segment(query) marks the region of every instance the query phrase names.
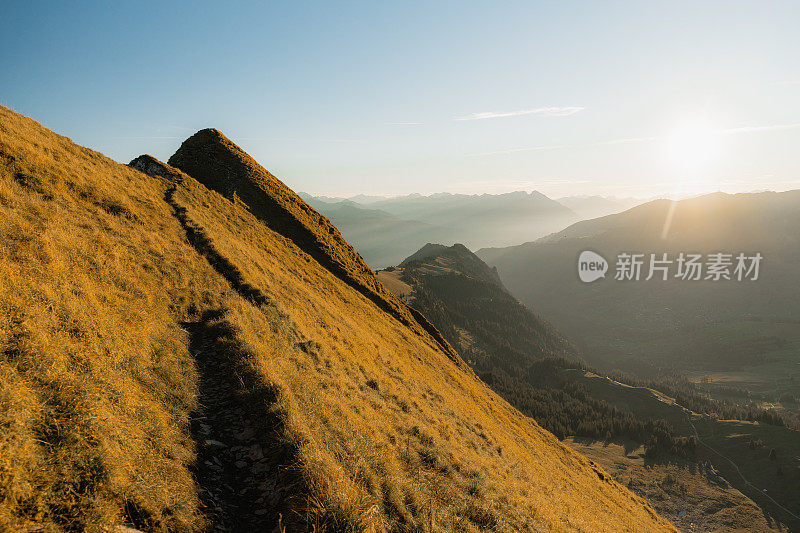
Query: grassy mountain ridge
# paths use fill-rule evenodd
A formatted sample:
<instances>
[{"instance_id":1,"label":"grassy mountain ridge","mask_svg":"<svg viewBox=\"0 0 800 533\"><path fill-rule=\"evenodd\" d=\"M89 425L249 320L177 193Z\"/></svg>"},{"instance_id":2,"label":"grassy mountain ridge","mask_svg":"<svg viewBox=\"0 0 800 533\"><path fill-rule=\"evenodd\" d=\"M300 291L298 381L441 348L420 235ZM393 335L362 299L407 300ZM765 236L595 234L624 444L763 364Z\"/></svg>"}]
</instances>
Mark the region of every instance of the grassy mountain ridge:
<instances>
[{"instance_id":1,"label":"grassy mountain ridge","mask_svg":"<svg viewBox=\"0 0 800 533\"><path fill-rule=\"evenodd\" d=\"M424 317L416 315L376 281L372 271L333 225L284 184L218 131L213 129L205 129L188 138L170 159L169 163L231 200L240 201L259 219L272 229L290 239L332 272L365 295L413 330L431 335L456 362L460 362L458 356Z\"/></svg>"},{"instance_id":2,"label":"grassy mountain ridge","mask_svg":"<svg viewBox=\"0 0 800 533\"><path fill-rule=\"evenodd\" d=\"M230 175L209 170L247 169L236 177L230 200L184 173L149 158L138 161L147 174L116 163L6 109L0 107L0 284L0 425L0 523L3 529L104 530L122 522L146 530L194 531L216 522L254 530L281 514L288 530L344 531L527 530L571 531L672 530L649 506L500 399L459 364L396 299L389 298L325 220L213 134L209 165L182 165L225 192ZM234 434L220 429L233 415L242 426ZM221 478L248 492L227 493ZM263 187L243 182L254 174L264 177ZM226 407L215 407L218 394L226 394ZM169 180L157 175L167 168Z\"/></svg>"},{"instance_id":3,"label":"grassy mountain ridge","mask_svg":"<svg viewBox=\"0 0 800 533\"><path fill-rule=\"evenodd\" d=\"M399 266L403 267L415 263L415 270L422 268L426 270L433 269L442 273L451 272L488 282L506 291L495 269L489 267L463 245L458 243L450 247L437 244L428 243L413 254L407 257Z\"/></svg>"},{"instance_id":4,"label":"grassy mountain ridge","mask_svg":"<svg viewBox=\"0 0 800 533\"><path fill-rule=\"evenodd\" d=\"M462 353L472 353L476 351L495 351L500 344L517 353L507 358L523 361L544 357L576 356L575 348L548 324L533 314L508 293L496 273L460 243L450 247L428 244L401 263L402 272L401 278L413 288L413 305L429 317L437 316L437 307L444 307L447 311L448 319L434 321L450 330L465 331L469 339L457 343ZM478 324L482 319L490 323L489 327L483 328ZM508 330L497 331L501 324L508 324Z\"/></svg>"}]
</instances>

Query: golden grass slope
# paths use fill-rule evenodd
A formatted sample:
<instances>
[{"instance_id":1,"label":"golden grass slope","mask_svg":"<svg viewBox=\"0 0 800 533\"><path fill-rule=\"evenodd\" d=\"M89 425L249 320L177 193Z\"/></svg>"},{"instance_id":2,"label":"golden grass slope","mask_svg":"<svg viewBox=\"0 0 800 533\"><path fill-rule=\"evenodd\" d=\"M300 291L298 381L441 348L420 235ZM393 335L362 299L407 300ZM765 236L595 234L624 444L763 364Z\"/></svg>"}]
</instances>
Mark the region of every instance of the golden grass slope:
<instances>
[{"instance_id":1,"label":"golden grass slope","mask_svg":"<svg viewBox=\"0 0 800 533\"><path fill-rule=\"evenodd\" d=\"M298 195L216 129L204 129L189 137L170 159L169 163L231 200L241 202L259 219L275 231L288 238L341 279L355 288L414 331L431 335L447 354L464 368L468 369L459 356L435 328L421 315L401 302L376 279L372 271L350 244L346 242L336 227L326 218L313 209Z\"/></svg>"},{"instance_id":2,"label":"golden grass slope","mask_svg":"<svg viewBox=\"0 0 800 533\"><path fill-rule=\"evenodd\" d=\"M0 531L16 531L33 522L54 530L91 528L126 520L126 514L147 514L164 527L194 529L201 525L196 489L187 467L195 453L187 431L189 416L195 402L195 367L187 349L186 335L178 323L190 305L201 306L207 295L225 292L224 282L192 251L162 198L166 185L81 147L0 106Z\"/></svg>"},{"instance_id":3,"label":"golden grass slope","mask_svg":"<svg viewBox=\"0 0 800 533\"><path fill-rule=\"evenodd\" d=\"M301 480L290 500L292 530L341 531L672 531L647 504L508 405L446 355L434 338L412 330L356 288L340 279L294 241L274 231L247 210L184 175L175 183L143 174L83 148L8 110L0 110L0 530L18 530L37 523L47 530L100 530L125 521L150 530L194 531L206 525L189 467L196 452L187 427L196 398L197 371L181 323L208 309L221 309L237 346L247 388L275 391L260 407L282 418L281 432L263 446L292 446L291 468ZM190 222L264 300L244 298L188 241L165 196L174 187L171 197Z\"/></svg>"}]
</instances>

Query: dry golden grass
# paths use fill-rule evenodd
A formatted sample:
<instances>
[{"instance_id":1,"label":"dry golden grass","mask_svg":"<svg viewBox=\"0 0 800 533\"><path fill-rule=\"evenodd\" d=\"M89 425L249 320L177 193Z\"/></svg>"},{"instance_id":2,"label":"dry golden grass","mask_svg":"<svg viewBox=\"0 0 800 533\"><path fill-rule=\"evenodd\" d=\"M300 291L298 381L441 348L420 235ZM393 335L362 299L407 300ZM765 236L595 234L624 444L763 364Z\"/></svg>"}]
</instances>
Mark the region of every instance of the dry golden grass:
<instances>
[{"instance_id":1,"label":"dry golden grass","mask_svg":"<svg viewBox=\"0 0 800 533\"><path fill-rule=\"evenodd\" d=\"M444 356L432 338L416 335L398 321L389 319L376 305L308 257L292 243L257 222L253 215L216 195L209 195L203 186L187 179L174 196L192 220L207 232L223 256L232 257L249 282L271 296L289 318L287 327L298 341L312 341L318 350L295 350L283 358L266 355L261 359L265 379L280 384L290 400L291 427L301 437L300 458L311 476L312 502L322 516L357 516L377 529L475 529L630 530L658 528L654 515L644 502L609 481L603 481L587 462L509 406L475 378ZM263 348L257 335L243 333L242 340L254 354ZM328 486L340 486L332 500Z\"/></svg>"},{"instance_id":2,"label":"dry golden grass","mask_svg":"<svg viewBox=\"0 0 800 533\"><path fill-rule=\"evenodd\" d=\"M446 355L431 336L409 328L323 266L294 243L271 230L240 204L233 203L186 177L172 195L191 223L265 301L254 302L241 296L190 244L164 197L171 184L122 166L0 107L0 530L16 530L35 523L52 530L100 530L125 520L153 530L197 530L205 526L189 468L195 452L187 427L196 398L196 370L181 323L210 308L221 308L236 343L242 382L283 425L276 441L263 444L291 449L291 469L299 476L288 530L343 531L645 531L672 530L650 507L514 409Z\"/></svg>"},{"instance_id":3,"label":"dry golden grass","mask_svg":"<svg viewBox=\"0 0 800 533\"><path fill-rule=\"evenodd\" d=\"M444 351L467 371L471 371L437 330L421 315L402 303L376 279L372 271L330 221L312 208L294 192L216 129L203 129L187 139L170 159L170 163L198 180L207 187L244 206L260 221L287 238L340 279L363 294L382 309L399 320L412 331L432 336Z\"/></svg>"},{"instance_id":4,"label":"dry golden grass","mask_svg":"<svg viewBox=\"0 0 800 533\"><path fill-rule=\"evenodd\" d=\"M402 268L396 268L390 271L384 270L376 272L376 278L388 289L399 298L406 299L412 295L413 290L411 286L401 280Z\"/></svg>"},{"instance_id":5,"label":"dry golden grass","mask_svg":"<svg viewBox=\"0 0 800 533\"><path fill-rule=\"evenodd\" d=\"M186 466L194 456L187 430L188 417L195 400L195 371L179 321L189 305L201 306L206 292L220 294L227 288L185 242L181 229L161 199L166 185L131 170L48 131L31 121L0 107L0 337L0 530L16 530L33 521L57 529L91 528L124 520L126 514L174 529L196 529L200 523L195 486Z\"/></svg>"}]
</instances>

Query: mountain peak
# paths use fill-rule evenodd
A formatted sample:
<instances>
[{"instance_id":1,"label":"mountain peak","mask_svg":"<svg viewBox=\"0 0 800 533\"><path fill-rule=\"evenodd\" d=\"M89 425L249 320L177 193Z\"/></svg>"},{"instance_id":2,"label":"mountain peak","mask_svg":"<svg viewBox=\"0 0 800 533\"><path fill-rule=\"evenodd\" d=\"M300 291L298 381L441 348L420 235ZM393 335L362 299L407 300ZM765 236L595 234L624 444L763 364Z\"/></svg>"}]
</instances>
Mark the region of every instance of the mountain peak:
<instances>
[{"instance_id":1,"label":"mountain peak","mask_svg":"<svg viewBox=\"0 0 800 533\"><path fill-rule=\"evenodd\" d=\"M459 243L449 247L439 244L428 243L419 250L404 260L399 266L404 267L412 264L416 268L430 269L433 273L458 273L488 282L497 286L506 291L496 270L490 267L464 245Z\"/></svg>"},{"instance_id":2,"label":"mountain peak","mask_svg":"<svg viewBox=\"0 0 800 533\"><path fill-rule=\"evenodd\" d=\"M206 128L187 138L169 160L169 164L182 170L210 188L229 198L236 188L236 181L246 180L248 176L267 182L274 187L289 189L284 184L264 169L219 130L211 128ZM292 192L292 196L300 197ZM253 173L256 169L261 172Z\"/></svg>"},{"instance_id":3,"label":"mountain peak","mask_svg":"<svg viewBox=\"0 0 800 533\"><path fill-rule=\"evenodd\" d=\"M187 139L170 159L169 163L230 200L244 203L252 214L273 230L287 238L336 276L354 288L402 323L421 335L429 334L452 360L465 366L458 355L433 326L421 315L401 302L376 279L374 273L330 221L315 210L304 200L218 130L204 128Z\"/></svg>"}]
</instances>

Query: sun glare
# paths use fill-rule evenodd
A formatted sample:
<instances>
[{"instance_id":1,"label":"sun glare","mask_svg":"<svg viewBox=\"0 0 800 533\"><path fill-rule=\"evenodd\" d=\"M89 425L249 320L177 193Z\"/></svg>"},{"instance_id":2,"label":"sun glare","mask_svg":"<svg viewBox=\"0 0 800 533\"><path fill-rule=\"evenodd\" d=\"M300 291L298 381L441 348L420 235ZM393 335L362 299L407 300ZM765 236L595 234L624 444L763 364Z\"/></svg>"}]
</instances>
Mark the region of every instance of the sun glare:
<instances>
[{"instance_id":1,"label":"sun glare","mask_svg":"<svg viewBox=\"0 0 800 533\"><path fill-rule=\"evenodd\" d=\"M719 133L711 124L704 120L691 120L677 126L667 140L667 152L669 158L681 171L695 173L700 172L717 157L719 150Z\"/></svg>"}]
</instances>

